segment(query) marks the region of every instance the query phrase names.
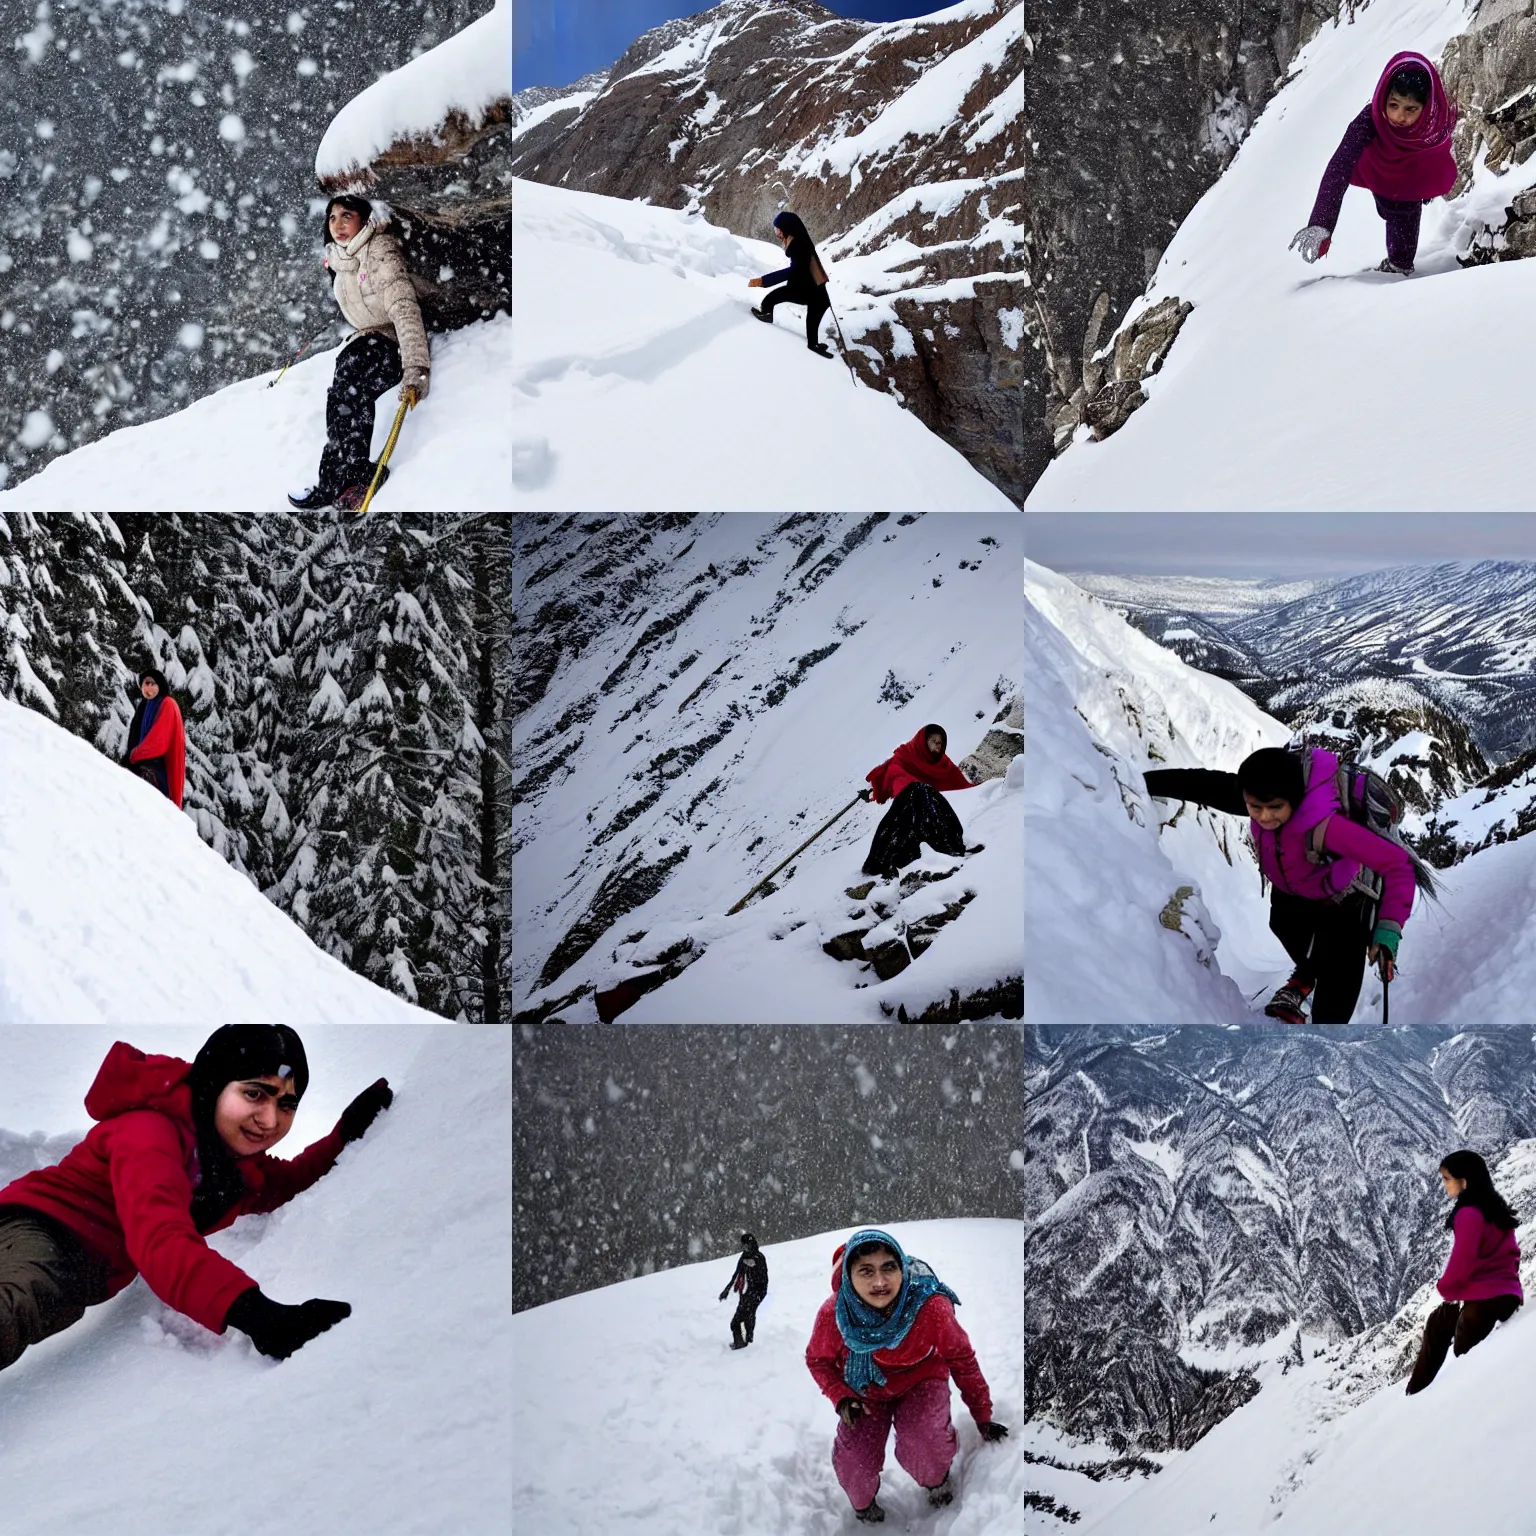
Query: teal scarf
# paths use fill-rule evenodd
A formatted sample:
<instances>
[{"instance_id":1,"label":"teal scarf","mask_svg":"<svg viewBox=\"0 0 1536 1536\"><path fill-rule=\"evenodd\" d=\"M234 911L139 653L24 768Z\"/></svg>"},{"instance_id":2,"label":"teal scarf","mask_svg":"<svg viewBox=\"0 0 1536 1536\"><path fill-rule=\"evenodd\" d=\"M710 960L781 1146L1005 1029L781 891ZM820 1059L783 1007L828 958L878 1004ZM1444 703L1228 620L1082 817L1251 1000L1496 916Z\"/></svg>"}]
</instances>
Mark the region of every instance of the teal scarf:
<instances>
[{"instance_id":1,"label":"teal scarf","mask_svg":"<svg viewBox=\"0 0 1536 1536\"><path fill-rule=\"evenodd\" d=\"M961 1303L957 1295L940 1281L927 1263L904 1253L897 1241L881 1229L862 1229L847 1240L835 1315L840 1334L850 1354L842 1372L847 1385L860 1396L869 1385L884 1385L887 1378L873 1360L874 1352L895 1348L905 1339L925 1302L935 1294L945 1295L956 1307ZM856 1294L848 1274L848 1258L862 1243L877 1241L890 1248L902 1262L903 1282L896 1302L886 1314L868 1305Z\"/></svg>"}]
</instances>

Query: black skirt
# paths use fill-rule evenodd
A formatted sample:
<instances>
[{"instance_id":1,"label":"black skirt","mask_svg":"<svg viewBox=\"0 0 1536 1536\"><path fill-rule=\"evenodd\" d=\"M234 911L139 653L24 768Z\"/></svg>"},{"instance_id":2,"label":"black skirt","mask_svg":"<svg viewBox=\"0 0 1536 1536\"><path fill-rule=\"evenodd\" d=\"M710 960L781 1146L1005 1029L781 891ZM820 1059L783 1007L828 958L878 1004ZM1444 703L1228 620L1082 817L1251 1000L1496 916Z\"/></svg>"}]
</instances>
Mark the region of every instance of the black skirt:
<instances>
[{"instance_id":1,"label":"black skirt","mask_svg":"<svg viewBox=\"0 0 1536 1536\"><path fill-rule=\"evenodd\" d=\"M901 791L877 827L863 870L863 874L885 877L894 876L900 868L921 857L921 843L926 842L935 852L960 857L965 851L962 826L955 812L941 794L928 785L914 782Z\"/></svg>"}]
</instances>

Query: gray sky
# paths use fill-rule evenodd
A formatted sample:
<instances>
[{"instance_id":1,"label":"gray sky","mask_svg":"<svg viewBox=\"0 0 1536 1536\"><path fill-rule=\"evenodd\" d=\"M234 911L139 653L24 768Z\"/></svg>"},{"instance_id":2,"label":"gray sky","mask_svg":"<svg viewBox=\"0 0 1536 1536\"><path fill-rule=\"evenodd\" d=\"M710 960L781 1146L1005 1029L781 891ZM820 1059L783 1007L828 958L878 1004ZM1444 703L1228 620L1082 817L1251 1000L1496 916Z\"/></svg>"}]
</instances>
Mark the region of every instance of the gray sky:
<instances>
[{"instance_id":1,"label":"gray sky","mask_svg":"<svg viewBox=\"0 0 1536 1536\"><path fill-rule=\"evenodd\" d=\"M1536 513L1025 513L1025 554L1032 560L1057 571L1288 579L1352 574L1401 564L1429 564L1449 560L1510 559L1536 560Z\"/></svg>"}]
</instances>

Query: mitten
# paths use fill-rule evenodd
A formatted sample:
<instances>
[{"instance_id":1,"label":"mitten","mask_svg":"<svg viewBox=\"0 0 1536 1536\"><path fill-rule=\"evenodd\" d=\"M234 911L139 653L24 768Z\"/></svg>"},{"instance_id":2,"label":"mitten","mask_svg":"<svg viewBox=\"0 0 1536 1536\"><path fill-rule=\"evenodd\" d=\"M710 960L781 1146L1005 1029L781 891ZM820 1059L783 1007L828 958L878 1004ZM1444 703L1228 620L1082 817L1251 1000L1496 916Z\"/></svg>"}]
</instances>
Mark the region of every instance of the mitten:
<instances>
[{"instance_id":1,"label":"mitten","mask_svg":"<svg viewBox=\"0 0 1536 1536\"><path fill-rule=\"evenodd\" d=\"M401 388L401 398L406 390L412 390L418 405L427 398L429 392L430 370L413 367L404 370Z\"/></svg>"},{"instance_id":2,"label":"mitten","mask_svg":"<svg viewBox=\"0 0 1536 1536\"><path fill-rule=\"evenodd\" d=\"M1000 1441L1008 1436L1009 1432L1006 1426L995 1421L991 1421L977 1426L984 1440L991 1442Z\"/></svg>"},{"instance_id":3,"label":"mitten","mask_svg":"<svg viewBox=\"0 0 1536 1536\"><path fill-rule=\"evenodd\" d=\"M1310 225L1295 234L1288 249L1297 249L1305 261L1310 264L1327 254L1331 243L1331 231L1320 226Z\"/></svg>"},{"instance_id":4,"label":"mitten","mask_svg":"<svg viewBox=\"0 0 1536 1536\"><path fill-rule=\"evenodd\" d=\"M361 1139L380 1111L391 1104L393 1095L386 1079L381 1078L356 1097L343 1112L336 1128L346 1143Z\"/></svg>"},{"instance_id":5,"label":"mitten","mask_svg":"<svg viewBox=\"0 0 1536 1536\"><path fill-rule=\"evenodd\" d=\"M274 1303L257 1286L240 1293L226 1315L225 1324L247 1334L259 1352L271 1358L285 1359L308 1342L352 1314L349 1303L314 1298L297 1306Z\"/></svg>"}]
</instances>

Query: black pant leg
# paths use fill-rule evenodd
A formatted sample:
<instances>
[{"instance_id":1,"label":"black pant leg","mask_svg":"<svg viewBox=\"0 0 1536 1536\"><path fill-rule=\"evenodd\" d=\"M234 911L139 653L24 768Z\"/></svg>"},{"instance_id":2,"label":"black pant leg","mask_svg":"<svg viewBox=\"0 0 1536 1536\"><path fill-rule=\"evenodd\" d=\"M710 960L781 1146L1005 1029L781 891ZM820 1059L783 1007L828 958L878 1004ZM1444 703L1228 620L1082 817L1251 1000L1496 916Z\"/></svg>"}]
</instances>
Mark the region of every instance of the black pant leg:
<instances>
[{"instance_id":1,"label":"black pant leg","mask_svg":"<svg viewBox=\"0 0 1536 1536\"><path fill-rule=\"evenodd\" d=\"M1363 983L1366 961L1365 908L1358 898L1350 898L1338 904L1316 903L1320 910L1312 946L1312 961L1317 979L1311 1014L1313 1023L1347 1024L1353 1014Z\"/></svg>"},{"instance_id":2,"label":"black pant leg","mask_svg":"<svg viewBox=\"0 0 1536 1536\"><path fill-rule=\"evenodd\" d=\"M382 332L367 332L346 345L338 357L327 401L327 443L321 459L319 484L328 490L339 490L363 477L365 469L371 474L371 445L377 396L403 379L398 345Z\"/></svg>"},{"instance_id":3,"label":"black pant leg","mask_svg":"<svg viewBox=\"0 0 1536 1536\"><path fill-rule=\"evenodd\" d=\"M72 1235L48 1218L21 1207L0 1207L0 1370L13 1363L26 1348L72 1325L82 1317L87 1306L107 1300L106 1266L86 1253Z\"/></svg>"},{"instance_id":4,"label":"black pant leg","mask_svg":"<svg viewBox=\"0 0 1536 1536\"><path fill-rule=\"evenodd\" d=\"M1459 1357L1483 1341L1498 1323L1508 1320L1521 1305L1521 1299L1513 1295L1506 1295L1483 1300L1469 1301L1463 1304L1454 1332L1454 1353Z\"/></svg>"},{"instance_id":5,"label":"black pant leg","mask_svg":"<svg viewBox=\"0 0 1536 1536\"><path fill-rule=\"evenodd\" d=\"M808 303L806 322L807 344L813 346L818 345L821 322L831 305L824 286L816 286Z\"/></svg>"},{"instance_id":6,"label":"black pant leg","mask_svg":"<svg viewBox=\"0 0 1536 1536\"><path fill-rule=\"evenodd\" d=\"M753 1342L756 1312L762 1299L759 1295L745 1293L742 1298L737 1314L741 1321L745 1342L749 1343Z\"/></svg>"},{"instance_id":7,"label":"black pant leg","mask_svg":"<svg viewBox=\"0 0 1536 1536\"><path fill-rule=\"evenodd\" d=\"M760 307L763 311L771 316L776 305L785 302L793 302L788 287L776 287L770 291L761 302Z\"/></svg>"},{"instance_id":8,"label":"black pant leg","mask_svg":"<svg viewBox=\"0 0 1536 1536\"><path fill-rule=\"evenodd\" d=\"M1296 970L1307 979L1316 979L1310 956L1319 904L1292 895L1273 886L1271 892L1269 927L1284 947Z\"/></svg>"},{"instance_id":9,"label":"black pant leg","mask_svg":"<svg viewBox=\"0 0 1536 1536\"><path fill-rule=\"evenodd\" d=\"M1454 1339L1461 1308L1456 1302L1445 1302L1432 1311L1426 1322L1419 1352L1406 1388L1408 1395L1419 1392L1432 1382L1442 1365Z\"/></svg>"}]
</instances>

